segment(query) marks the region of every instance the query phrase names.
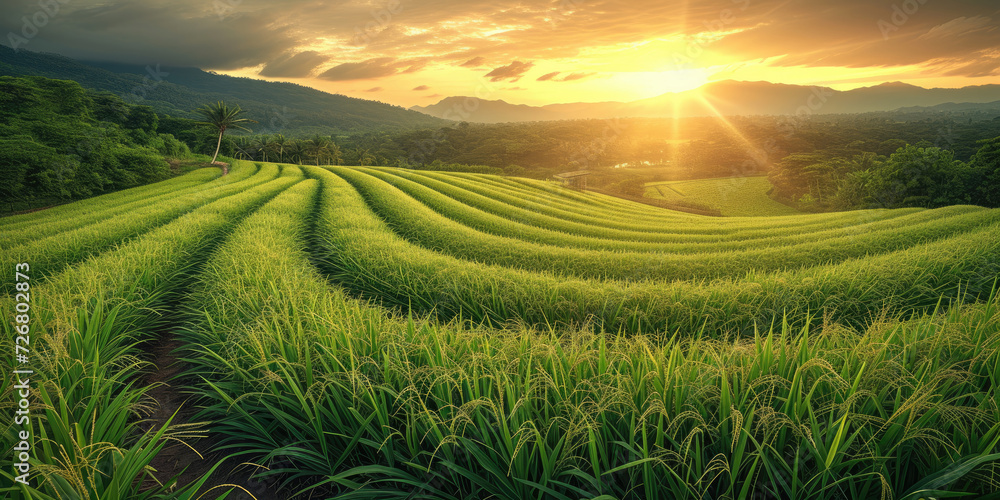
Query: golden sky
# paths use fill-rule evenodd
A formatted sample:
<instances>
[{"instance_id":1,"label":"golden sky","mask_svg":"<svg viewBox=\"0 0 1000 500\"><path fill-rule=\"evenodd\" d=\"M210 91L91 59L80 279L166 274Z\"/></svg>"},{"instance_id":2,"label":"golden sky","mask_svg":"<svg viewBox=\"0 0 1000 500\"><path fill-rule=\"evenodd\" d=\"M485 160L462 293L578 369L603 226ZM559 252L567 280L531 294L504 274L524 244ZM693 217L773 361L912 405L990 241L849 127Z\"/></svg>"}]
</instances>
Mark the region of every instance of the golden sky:
<instances>
[{"instance_id":1,"label":"golden sky","mask_svg":"<svg viewBox=\"0 0 1000 500\"><path fill-rule=\"evenodd\" d=\"M406 106L431 104L446 96L471 96L535 105L564 102L628 101L695 88L707 82L726 79L828 86L842 90L897 80L929 88L1000 83L1000 2L976 0L721 0L701 1L655 0L547 0L543 1L421 0L336 1L180 0L114 1L80 0L66 4L25 48L56 52L80 59L199 67L234 75L295 82L330 92ZM4 31L19 29L16 19L38 10L37 2L5 2L0 11Z\"/></svg>"}]
</instances>

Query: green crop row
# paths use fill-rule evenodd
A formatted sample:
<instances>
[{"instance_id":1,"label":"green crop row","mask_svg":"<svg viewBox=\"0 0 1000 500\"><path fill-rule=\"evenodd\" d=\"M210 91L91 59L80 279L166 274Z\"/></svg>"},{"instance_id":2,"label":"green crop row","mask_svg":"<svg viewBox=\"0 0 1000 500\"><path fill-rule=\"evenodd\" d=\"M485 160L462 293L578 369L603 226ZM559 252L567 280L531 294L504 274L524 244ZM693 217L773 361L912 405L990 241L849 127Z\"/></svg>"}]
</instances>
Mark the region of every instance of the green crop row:
<instances>
[{"instance_id":1,"label":"green crop row","mask_svg":"<svg viewBox=\"0 0 1000 500\"><path fill-rule=\"evenodd\" d=\"M894 312L933 307L941 297L988 294L1000 269L1000 224L996 223L946 239L890 253L794 271L761 274L749 272L742 279L704 284L682 282L662 283L646 282L628 283L561 278L552 275L465 261L409 243L396 234L369 209L363 197L345 181L339 181L341 195L333 208L339 216L328 217L319 233L326 250L318 256L334 279L364 296L382 299L388 305L502 324L508 321L520 321L531 325L576 324L593 321L608 331L696 332L702 330L715 334L729 330L750 331L786 314L800 320L806 313L827 314L829 319L860 325L884 309ZM324 174L325 183L337 183Z\"/></svg>"},{"instance_id":2,"label":"green crop row","mask_svg":"<svg viewBox=\"0 0 1000 500\"><path fill-rule=\"evenodd\" d=\"M489 211L494 214L525 221L540 220L543 227L557 228L578 234L591 234L595 230L616 230L635 233L621 236L627 239L645 240L665 236L675 238L686 236L703 237L707 235L720 235L734 237L793 234L804 231L852 226L913 213L923 209L887 210L870 210L806 216L755 218L725 218L694 216L684 219L670 219L672 211L660 209L661 217L657 219L636 219L612 210L603 210L585 205L561 208L554 204L552 196L540 192L515 196L502 189L478 186L474 182L459 180L444 174L425 172L413 174L397 169L384 170L429 186L462 202ZM548 219L540 219L534 214L545 215ZM431 179L438 181L432 185Z\"/></svg>"},{"instance_id":3,"label":"green crop row","mask_svg":"<svg viewBox=\"0 0 1000 500\"><path fill-rule=\"evenodd\" d=\"M147 340L168 295L186 286L192 268L205 259L200 256L218 243L237 222L276 194L302 179L302 171L288 167L281 177L205 205L116 249L64 270L40 286L31 281L30 300L33 321L30 342L31 391L37 403L32 405L31 484L27 487L13 481L13 439L21 428L9 420L3 424L5 451L0 460L0 473L6 480L2 490L10 498L59 499L70 498L112 500L165 498L193 499L208 476L177 490L174 480L156 482L148 465L170 440L190 438L193 428L165 425L140 433L140 419L150 413L149 386L138 385L137 378L149 365L140 358L140 343ZM13 296L0 299L0 317L4 334L0 342L6 353L14 350ZM3 377L2 401L14 401L13 380ZM9 356L2 361L6 372L15 369Z\"/></svg>"},{"instance_id":4,"label":"green crop row","mask_svg":"<svg viewBox=\"0 0 1000 500\"><path fill-rule=\"evenodd\" d=\"M219 185L235 182L256 173L257 165L239 165L234 165L233 177L220 178L216 175L203 175L216 173L210 169L198 171L205 180L179 184L167 181L150 185L159 188L155 191L145 190L142 196L127 200L110 200L92 204L87 207L69 214L6 226L0 236L0 248L9 248L32 240L50 236L57 233L119 216L195 192L209 190Z\"/></svg>"},{"instance_id":5,"label":"green crop row","mask_svg":"<svg viewBox=\"0 0 1000 500\"><path fill-rule=\"evenodd\" d=\"M38 211L23 214L0 218L0 228L7 230L13 229L27 225L38 225L70 216L74 217L98 211L102 211L137 200L144 199L149 196L161 194L166 190L185 187L189 185L204 183L220 177L222 172L217 168L203 168L169 180L123 190Z\"/></svg>"},{"instance_id":6,"label":"green crop row","mask_svg":"<svg viewBox=\"0 0 1000 500\"><path fill-rule=\"evenodd\" d=\"M839 246L838 253L845 255L844 246L848 244L860 252L879 253L902 247L917 238L927 241L973 227L978 222L993 220L1000 216L1000 211L990 211L979 207L957 206L919 212L854 226L804 232L791 235L777 236L762 233L755 237L739 238L715 235L664 237L662 241L633 241L632 237L649 237L651 233L632 233L614 230L594 230L605 237L583 236L556 231L550 228L565 226L560 219L546 219L542 216L531 225L477 209L423 185L376 170L356 169L387 182L438 213L452 220L484 233L543 244L584 249L683 254L706 252L710 253L754 248L799 245L788 249L791 254L815 251L800 244L823 242L821 252L833 252ZM824 255L815 255L815 259L821 261L832 259ZM593 228L584 225L578 232ZM788 266L796 265L793 259ZM411 230L408 222L404 226Z\"/></svg>"},{"instance_id":7,"label":"green crop row","mask_svg":"<svg viewBox=\"0 0 1000 500\"><path fill-rule=\"evenodd\" d=\"M958 492L995 493L1000 434L1000 369L1000 303L995 297L982 304L952 308L946 316L928 316L904 322L886 320L860 333L831 326L823 330L794 330L786 324L747 340L659 340L641 335L628 337L572 331L560 335L526 330L471 330L425 320L390 317L374 306L350 299L316 273L306 249L313 186L303 184L280 197L242 224L210 260L192 303L188 361L196 365L209 416L220 420L217 431L282 480L282 487L305 496L348 498L689 499L718 498L892 498L912 500ZM350 185L323 169L306 169L322 182L319 229L354 227L364 206ZM388 258L406 255L392 250Z\"/></svg>"},{"instance_id":8,"label":"green crop row","mask_svg":"<svg viewBox=\"0 0 1000 500\"><path fill-rule=\"evenodd\" d=\"M538 244L476 231L433 211L386 182L352 169L332 167L333 171L350 182L362 195L368 204L394 231L415 244L458 258L479 263L585 279L658 280L716 279L741 276L751 271L767 271L802 268L816 265L841 262L852 258L901 250L920 242L929 242L1000 223L1000 210L980 210L946 219L933 221L892 232L865 233L790 245L763 247L751 244L735 251L704 251L700 253L647 253L581 249Z\"/></svg>"},{"instance_id":9,"label":"green crop row","mask_svg":"<svg viewBox=\"0 0 1000 500\"><path fill-rule=\"evenodd\" d=\"M243 178L236 176L232 180L217 184L208 190L200 190L141 208L119 216L85 225L81 227L34 240L7 249L0 261L0 268L11 268L14 263L30 260L37 279L42 280L70 265L121 242L151 230L205 204L270 181L278 175L278 165L268 164L254 175ZM255 171L254 165L245 162L241 169ZM12 289L5 284L3 292L10 293Z\"/></svg>"}]
</instances>

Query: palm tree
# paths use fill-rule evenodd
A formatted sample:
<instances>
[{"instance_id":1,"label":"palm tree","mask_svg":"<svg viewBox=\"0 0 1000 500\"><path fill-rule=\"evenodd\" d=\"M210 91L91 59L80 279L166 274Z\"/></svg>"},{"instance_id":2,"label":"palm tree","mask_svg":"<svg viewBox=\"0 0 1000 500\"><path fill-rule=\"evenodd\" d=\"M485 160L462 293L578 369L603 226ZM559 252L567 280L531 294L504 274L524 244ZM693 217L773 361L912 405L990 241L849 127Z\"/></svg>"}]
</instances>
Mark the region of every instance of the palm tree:
<instances>
[{"instance_id":1,"label":"palm tree","mask_svg":"<svg viewBox=\"0 0 1000 500\"><path fill-rule=\"evenodd\" d=\"M239 136L235 142L237 159L248 160L254 160L256 152L257 152L256 143L251 137L244 136Z\"/></svg>"},{"instance_id":2,"label":"palm tree","mask_svg":"<svg viewBox=\"0 0 1000 500\"><path fill-rule=\"evenodd\" d=\"M256 145L261 155L262 161L268 161L268 155L274 144L270 136L265 134L257 137L256 140Z\"/></svg>"},{"instance_id":3,"label":"palm tree","mask_svg":"<svg viewBox=\"0 0 1000 500\"><path fill-rule=\"evenodd\" d=\"M227 129L232 128L249 132L251 131L239 124L244 123L257 123L253 120L238 117L242 110L238 105L232 108L228 107L222 100L214 105L205 105L196 112L203 117L204 121L197 122L198 124L207 125L219 131L217 147L211 162L215 165L223 136ZM228 174L228 168L223 165L223 175Z\"/></svg>"},{"instance_id":4,"label":"palm tree","mask_svg":"<svg viewBox=\"0 0 1000 500\"><path fill-rule=\"evenodd\" d=\"M300 140L294 140L289 142L289 144L286 150L290 156L290 160L295 162L301 165L304 157L308 154L308 148L304 141Z\"/></svg>"},{"instance_id":5,"label":"palm tree","mask_svg":"<svg viewBox=\"0 0 1000 500\"><path fill-rule=\"evenodd\" d=\"M279 162L284 164L284 159L285 147L288 142L287 138L282 134L276 134L273 140L273 148L275 152L279 155Z\"/></svg>"},{"instance_id":6,"label":"palm tree","mask_svg":"<svg viewBox=\"0 0 1000 500\"><path fill-rule=\"evenodd\" d=\"M324 157L328 157L330 152L330 141L326 137L316 134L312 139L308 141L306 145L308 153L312 156L317 166L318 166Z\"/></svg>"}]
</instances>

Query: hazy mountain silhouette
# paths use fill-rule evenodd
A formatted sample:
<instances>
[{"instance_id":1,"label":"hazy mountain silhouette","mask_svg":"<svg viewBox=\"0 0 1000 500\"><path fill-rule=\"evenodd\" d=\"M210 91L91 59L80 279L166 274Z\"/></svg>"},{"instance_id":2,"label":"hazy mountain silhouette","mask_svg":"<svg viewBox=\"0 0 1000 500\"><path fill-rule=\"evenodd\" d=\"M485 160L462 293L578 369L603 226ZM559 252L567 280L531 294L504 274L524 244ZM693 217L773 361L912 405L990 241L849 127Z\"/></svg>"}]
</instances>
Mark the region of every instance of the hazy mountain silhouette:
<instances>
[{"instance_id":1,"label":"hazy mountain silhouette","mask_svg":"<svg viewBox=\"0 0 1000 500\"><path fill-rule=\"evenodd\" d=\"M899 82L893 82L846 91L838 91L825 87L802 86L764 82L747 82L727 80L707 84L698 89L679 93L669 93L651 98L629 102L574 103L532 106L510 104L504 101L490 101L464 97L448 97L435 104L409 108L433 116L464 121L486 123L572 119L627 117L711 116L716 114L729 115L772 115L854 113L889 111L905 107L925 107L953 103L985 103L1000 100L1000 85L971 86L958 89L933 88L927 89Z\"/></svg>"}]
</instances>

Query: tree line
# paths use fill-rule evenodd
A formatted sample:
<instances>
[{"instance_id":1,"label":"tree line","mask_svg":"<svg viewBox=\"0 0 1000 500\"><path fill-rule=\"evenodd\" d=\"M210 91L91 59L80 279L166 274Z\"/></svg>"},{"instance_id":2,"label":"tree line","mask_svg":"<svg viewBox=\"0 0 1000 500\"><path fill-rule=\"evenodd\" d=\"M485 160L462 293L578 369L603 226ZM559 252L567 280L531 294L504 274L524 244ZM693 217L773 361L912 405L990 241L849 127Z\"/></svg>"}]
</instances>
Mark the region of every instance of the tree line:
<instances>
[{"instance_id":1,"label":"tree line","mask_svg":"<svg viewBox=\"0 0 1000 500\"><path fill-rule=\"evenodd\" d=\"M773 186L772 197L806 210L818 211L866 208L937 207L959 204L969 204L1000 208L1000 136L978 141L979 149L966 161L959 160L954 151L935 146L929 141L901 145L888 155L865 150L858 145L845 148L790 155L779 161L769 176Z\"/></svg>"}]
</instances>

